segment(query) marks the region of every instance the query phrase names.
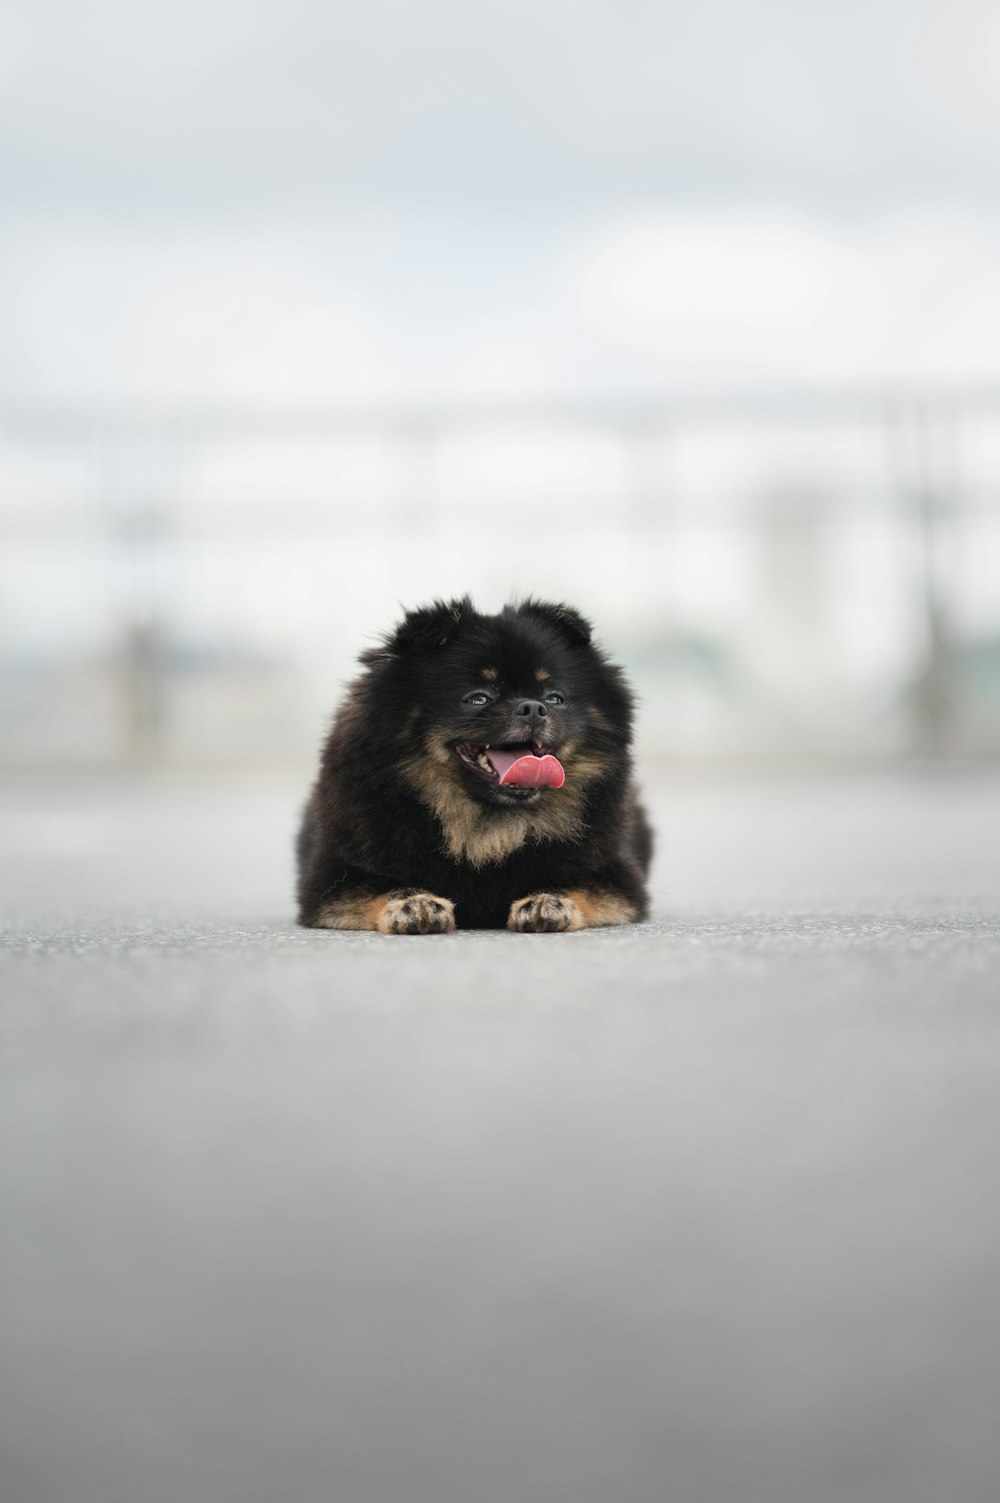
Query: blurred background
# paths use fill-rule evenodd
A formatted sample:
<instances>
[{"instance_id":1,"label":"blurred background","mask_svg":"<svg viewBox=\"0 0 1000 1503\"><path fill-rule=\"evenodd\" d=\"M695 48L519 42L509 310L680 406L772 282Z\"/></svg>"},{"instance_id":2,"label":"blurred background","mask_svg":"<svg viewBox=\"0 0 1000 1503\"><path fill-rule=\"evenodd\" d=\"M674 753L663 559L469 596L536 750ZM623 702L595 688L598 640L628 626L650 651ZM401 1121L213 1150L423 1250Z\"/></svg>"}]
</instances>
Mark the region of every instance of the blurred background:
<instances>
[{"instance_id":1,"label":"blurred background","mask_svg":"<svg viewBox=\"0 0 1000 1503\"><path fill-rule=\"evenodd\" d=\"M574 1L18 0L0 9L0 1303L0 1468L4 1503L568 1503L997 1503L1000 1263L1000 169L1000 7L975 0ZM559 937L469 933L413 942L295 927L291 835L329 717L358 656L411 604L468 592L485 611L527 592L581 608L641 692L639 770L658 838L650 923Z\"/></svg>"},{"instance_id":2,"label":"blurred background","mask_svg":"<svg viewBox=\"0 0 1000 1503\"><path fill-rule=\"evenodd\" d=\"M406 606L435 594L470 591L485 610L522 591L570 599L595 619L601 638L629 667L643 696L643 755L650 760L858 763L996 758L1000 751L1000 211L995 153L1000 123L1000 14L978 0L736 4L552 3L319 6L311 0L180 0L170 7L40 2L7 9L0 26L0 762L9 770L308 766L353 658Z\"/></svg>"}]
</instances>

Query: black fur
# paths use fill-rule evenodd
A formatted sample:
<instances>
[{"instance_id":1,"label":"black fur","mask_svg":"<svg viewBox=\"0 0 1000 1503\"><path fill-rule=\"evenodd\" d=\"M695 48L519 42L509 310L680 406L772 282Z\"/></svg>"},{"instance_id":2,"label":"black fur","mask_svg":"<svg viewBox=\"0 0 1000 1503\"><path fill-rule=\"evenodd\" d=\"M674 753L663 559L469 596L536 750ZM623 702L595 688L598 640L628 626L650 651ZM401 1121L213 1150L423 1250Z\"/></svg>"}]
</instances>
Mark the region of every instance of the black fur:
<instances>
[{"instance_id":1,"label":"black fur","mask_svg":"<svg viewBox=\"0 0 1000 1503\"><path fill-rule=\"evenodd\" d=\"M453 902L457 927L498 928L507 924L513 902L535 893L596 895L603 912L641 919L647 911L646 880L653 837L632 785L630 751L633 701L622 672L592 643L590 623L569 607L528 600L492 616L479 614L467 597L410 611L380 647L362 654L363 672L350 687L323 750L320 772L303 816L297 844L299 921L307 926L372 927L368 919L339 921L390 894L430 893ZM534 723L540 743L564 763L566 783L522 797L465 768L453 748L457 742L497 745L518 739L516 708L527 697L546 706L544 718ZM466 695L488 692L488 706L469 705ZM545 697L557 694L566 702L545 704Z\"/></svg>"}]
</instances>

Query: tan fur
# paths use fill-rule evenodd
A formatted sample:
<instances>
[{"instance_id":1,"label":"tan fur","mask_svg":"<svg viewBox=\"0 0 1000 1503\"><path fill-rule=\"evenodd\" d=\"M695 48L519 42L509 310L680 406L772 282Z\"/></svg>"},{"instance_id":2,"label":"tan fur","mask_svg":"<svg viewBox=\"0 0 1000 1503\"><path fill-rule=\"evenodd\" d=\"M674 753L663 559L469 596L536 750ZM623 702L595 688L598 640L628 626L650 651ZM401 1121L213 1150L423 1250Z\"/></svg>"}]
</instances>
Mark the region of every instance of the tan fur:
<instances>
[{"instance_id":1,"label":"tan fur","mask_svg":"<svg viewBox=\"0 0 1000 1503\"><path fill-rule=\"evenodd\" d=\"M538 668L535 673L535 678L539 683L543 684L549 680L551 676L549 670L542 668Z\"/></svg>"},{"instance_id":2,"label":"tan fur","mask_svg":"<svg viewBox=\"0 0 1000 1503\"><path fill-rule=\"evenodd\" d=\"M439 775L425 786L426 801L440 822L447 851L456 860L463 860L475 867L502 862L527 841L572 839L580 833L581 821L577 799L568 799L561 803L554 802L563 791L553 793L551 803L525 810L515 808L494 810L475 802L455 781Z\"/></svg>"},{"instance_id":3,"label":"tan fur","mask_svg":"<svg viewBox=\"0 0 1000 1503\"><path fill-rule=\"evenodd\" d=\"M594 780L607 772L610 759L602 753L586 751L564 762L567 779L585 783Z\"/></svg>"},{"instance_id":4,"label":"tan fur","mask_svg":"<svg viewBox=\"0 0 1000 1503\"><path fill-rule=\"evenodd\" d=\"M404 765L404 773L417 795L439 820L448 854L475 867L502 862L527 841L573 840L582 832L581 789L566 786L543 793L541 801L529 808L492 809L471 798L462 783L462 773L449 746L429 738L424 747L424 754L413 757Z\"/></svg>"},{"instance_id":5,"label":"tan fur","mask_svg":"<svg viewBox=\"0 0 1000 1503\"><path fill-rule=\"evenodd\" d=\"M610 758L603 752L588 747L578 752L579 743L575 741L567 741L560 752L560 760L566 772L567 784L583 782L599 777L608 769Z\"/></svg>"},{"instance_id":6,"label":"tan fur","mask_svg":"<svg viewBox=\"0 0 1000 1503\"><path fill-rule=\"evenodd\" d=\"M354 894L330 900L319 909L312 926L343 930L373 930L386 934L448 932L455 930L454 905L450 900L428 893L393 892L376 896Z\"/></svg>"},{"instance_id":7,"label":"tan fur","mask_svg":"<svg viewBox=\"0 0 1000 1503\"><path fill-rule=\"evenodd\" d=\"M498 680L498 668L489 666L481 669L481 676L485 679L492 682Z\"/></svg>"},{"instance_id":8,"label":"tan fur","mask_svg":"<svg viewBox=\"0 0 1000 1503\"><path fill-rule=\"evenodd\" d=\"M311 927L345 930L373 930L379 927L378 920L385 906L385 898L354 894L329 900L321 906L312 922Z\"/></svg>"},{"instance_id":9,"label":"tan fur","mask_svg":"<svg viewBox=\"0 0 1000 1503\"><path fill-rule=\"evenodd\" d=\"M589 892L583 889L573 889L564 896L571 900L581 915L582 922L580 927L597 927L627 924L636 921L638 915L635 905L622 895L610 892Z\"/></svg>"},{"instance_id":10,"label":"tan fur","mask_svg":"<svg viewBox=\"0 0 1000 1503\"><path fill-rule=\"evenodd\" d=\"M403 726L399 732L397 738L399 742L404 743L412 738L417 723L421 716L421 711L419 707L415 706L409 712Z\"/></svg>"},{"instance_id":11,"label":"tan fur","mask_svg":"<svg viewBox=\"0 0 1000 1503\"><path fill-rule=\"evenodd\" d=\"M607 892L589 892L583 889L574 889L567 892L532 894L512 904L506 926L514 932L573 932L588 928L623 924L635 921L637 913L633 904L621 895Z\"/></svg>"}]
</instances>

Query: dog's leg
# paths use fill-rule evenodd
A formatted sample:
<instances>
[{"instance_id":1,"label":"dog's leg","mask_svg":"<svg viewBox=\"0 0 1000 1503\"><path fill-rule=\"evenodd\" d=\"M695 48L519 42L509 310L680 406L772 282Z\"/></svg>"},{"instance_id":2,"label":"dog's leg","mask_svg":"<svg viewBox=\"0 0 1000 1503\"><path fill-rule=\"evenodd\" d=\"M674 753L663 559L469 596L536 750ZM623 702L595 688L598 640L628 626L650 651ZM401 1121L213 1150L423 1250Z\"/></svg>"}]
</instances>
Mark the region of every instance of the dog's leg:
<instances>
[{"instance_id":1,"label":"dog's leg","mask_svg":"<svg viewBox=\"0 0 1000 1503\"><path fill-rule=\"evenodd\" d=\"M449 899L416 889L398 889L381 894L356 889L343 892L323 902L306 924L311 927L351 930L372 930L387 934L420 934L449 932L455 929L454 905Z\"/></svg>"},{"instance_id":2,"label":"dog's leg","mask_svg":"<svg viewBox=\"0 0 1000 1503\"><path fill-rule=\"evenodd\" d=\"M573 889L565 892L539 892L513 902L508 916L507 927L516 932L568 932L593 927L633 923L639 916L636 904L625 895L611 891L593 891L585 889Z\"/></svg>"}]
</instances>

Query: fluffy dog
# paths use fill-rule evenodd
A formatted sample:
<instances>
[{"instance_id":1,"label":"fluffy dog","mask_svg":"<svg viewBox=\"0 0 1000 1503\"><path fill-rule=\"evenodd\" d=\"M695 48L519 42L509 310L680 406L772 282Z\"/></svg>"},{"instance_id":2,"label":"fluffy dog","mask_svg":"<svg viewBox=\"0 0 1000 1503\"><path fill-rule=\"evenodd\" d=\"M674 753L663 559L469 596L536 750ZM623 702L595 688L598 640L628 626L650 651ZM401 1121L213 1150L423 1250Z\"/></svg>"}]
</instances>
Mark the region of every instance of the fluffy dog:
<instances>
[{"instance_id":1,"label":"fluffy dog","mask_svg":"<svg viewBox=\"0 0 1000 1503\"><path fill-rule=\"evenodd\" d=\"M297 847L299 922L310 927L374 930L389 934L441 933L460 928L502 928L523 932L576 930L641 920L647 912L646 879L653 840L632 783L630 751L633 699L622 672L593 644L589 622L569 607L529 600L493 615L479 614L467 598L410 611L382 646L362 654L363 673L351 684L323 749L320 772L303 816Z\"/></svg>"}]
</instances>

